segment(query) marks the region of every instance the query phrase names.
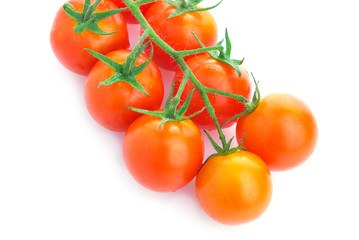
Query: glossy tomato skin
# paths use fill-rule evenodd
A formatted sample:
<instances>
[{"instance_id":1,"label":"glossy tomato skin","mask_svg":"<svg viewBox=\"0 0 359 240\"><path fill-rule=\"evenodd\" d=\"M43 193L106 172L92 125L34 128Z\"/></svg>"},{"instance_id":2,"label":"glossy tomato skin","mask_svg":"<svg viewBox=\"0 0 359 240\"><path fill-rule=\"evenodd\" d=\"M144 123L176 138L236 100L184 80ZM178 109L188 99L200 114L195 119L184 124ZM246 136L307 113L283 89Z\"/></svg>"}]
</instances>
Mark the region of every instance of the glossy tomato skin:
<instances>
[{"instance_id":1,"label":"glossy tomato skin","mask_svg":"<svg viewBox=\"0 0 359 240\"><path fill-rule=\"evenodd\" d=\"M79 34L74 31L74 27L78 24L73 19L68 16L61 7L57 13L53 23L50 35L50 40L52 49L57 58L66 68L75 73L83 75L87 75L98 60L83 48L87 48L100 53L105 54L111 51L119 49L127 49L129 46L129 42L126 22L122 14L119 13L103 20L98 23L99 27L106 32L118 31L116 33L109 35L100 35L86 30ZM108 0L103 0L98 6L96 12L100 12L118 8L115 4ZM84 0L72 0L68 2L71 3L77 11L82 11Z\"/></svg>"},{"instance_id":2,"label":"glossy tomato skin","mask_svg":"<svg viewBox=\"0 0 359 240\"><path fill-rule=\"evenodd\" d=\"M276 171L281 171L293 168L301 164L311 155L315 148L317 140L318 134L317 124L312 112L306 104L298 98L288 94L280 93L276 93L267 96L261 100L257 109L249 115L239 118L236 130L237 140L241 141L245 131L246 133L243 146L260 156L266 163L271 170Z\"/></svg>"},{"instance_id":3,"label":"glossy tomato skin","mask_svg":"<svg viewBox=\"0 0 359 240\"><path fill-rule=\"evenodd\" d=\"M267 208L270 202L272 194L272 184L270 172L268 168L262 160L256 155L250 152L244 151L238 151L229 155L211 157L203 166L197 176L195 185L196 195L201 206L206 213L217 222L228 225L236 225L246 223L255 219L261 215Z\"/></svg>"},{"instance_id":4,"label":"glossy tomato skin","mask_svg":"<svg viewBox=\"0 0 359 240\"><path fill-rule=\"evenodd\" d=\"M123 156L128 169L135 180L143 186L151 190L159 192L173 192L181 188L190 182L196 175L202 164L204 152L204 145L201 133L197 126L191 120L187 120L180 122L167 122L160 128L161 119L153 116L143 115L133 122L126 133L123 143Z\"/></svg>"},{"instance_id":5,"label":"glossy tomato skin","mask_svg":"<svg viewBox=\"0 0 359 240\"><path fill-rule=\"evenodd\" d=\"M251 86L248 72L240 65L239 68L241 72L241 76L239 77L237 72L230 66L212 58L207 54L195 56L186 61L187 64L197 78L204 86L243 96L249 100L251 93ZM216 94L208 94L209 100L214 108L218 120L221 125L231 117L242 112L244 108L244 104L234 99ZM212 130L216 129L214 122L206 110L192 119L201 129ZM190 115L201 110L205 106L199 92L195 91L189 107L186 114ZM187 99L194 86L189 80L181 97L182 102ZM179 70L175 76L175 91L177 91L183 78L183 71ZM223 127L229 127L234 124L237 120L232 120Z\"/></svg>"},{"instance_id":6,"label":"glossy tomato skin","mask_svg":"<svg viewBox=\"0 0 359 240\"><path fill-rule=\"evenodd\" d=\"M127 10L123 12L124 15L127 23L132 23L130 24L138 23L136 19L133 14L132 14L130 10ZM145 4L140 7L142 14L144 14L153 3L147 3L149 4ZM118 7L119 8L125 8L126 6L123 2L122 0L112 0ZM134 0L136 1L138 0Z\"/></svg>"},{"instance_id":7,"label":"glossy tomato skin","mask_svg":"<svg viewBox=\"0 0 359 240\"><path fill-rule=\"evenodd\" d=\"M217 25L212 15L207 11L186 13L169 19L167 19L175 10L175 8L169 4L164 2L158 2L149 8L145 15L145 17L156 33L169 45L176 50L187 50L201 48L200 44L196 40L192 33L193 31L205 46L212 46L217 44ZM165 52L157 45L153 43L154 51L154 61L161 67L174 71L178 69L177 63ZM149 53L152 49L148 48L145 50ZM186 60L189 57L185 57Z\"/></svg>"},{"instance_id":8,"label":"glossy tomato skin","mask_svg":"<svg viewBox=\"0 0 359 240\"><path fill-rule=\"evenodd\" d=\"M138 75L135 77L140 84L148 93L150 97L137 90L125 82L120 82L107 86L103 86L99 87L99 84L114 75L114 71L104 63L99 61L90 72L87 78L85 86L85 101L88 111L95 120L103 126L113 131L126 131L130 124L141 115L123 107L131 107L151 110L158 109L161 105L164 92L162 78L160 71L153 61ZM120 63L124 63L131 50L118 50L108 53L106 56ZM149 58L145 55L141 54L134 64L137 66L145 62Z\"/></svg>"}]
</instances>

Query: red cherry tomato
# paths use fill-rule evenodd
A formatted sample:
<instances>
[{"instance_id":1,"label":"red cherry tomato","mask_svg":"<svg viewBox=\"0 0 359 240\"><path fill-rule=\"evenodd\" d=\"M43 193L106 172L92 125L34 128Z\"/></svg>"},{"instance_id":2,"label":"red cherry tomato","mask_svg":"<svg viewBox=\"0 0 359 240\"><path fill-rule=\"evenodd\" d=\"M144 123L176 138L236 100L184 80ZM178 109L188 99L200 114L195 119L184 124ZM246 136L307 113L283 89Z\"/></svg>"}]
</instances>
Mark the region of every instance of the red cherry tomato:
<instances>
[{"instance_id":1,"label":"red cherry tomato","mask_svg":"<svg viewBox=\"0 0 359 240\"><path fill-rule=\"evenodd\" d=\"M204 152L204 145L201 133L197 126L191 120L187 120L180 122L168 122L160 127L161 119L153 116L143 115L131 124L124 138L123 145L123 156L128 169L137 182L151 190L159 192L172 192L181 188L190 182L198 172L202 164Z\"/></svg>"},{"instance_id":2,"label":"red cherry tomato","mask_svg":"<svg viewBox=\"0 0 359 240\"><path fill-rule=\"evenodd\" d=\"M79 34L74 31L74 28L77 24L77 22L67 15L61 7L54 20L50 36L51 45L54 53L58 59L65 67L71 71L86 76L98 60L84 49L85 47L100 53L105 54L111 51L119 49L127 49L129 45L127 26L123 16L121 13L116 14L99 22L98 25L104 32L112 32L117 31L116 33L109 35L100 35L86 30ZM115 4L108 0L102 0L98 6L95 12L101 12L117 8ZM73 5L76 11L82 11L84 0L72 0L68 2Z\"/></svg>"},{"instance_id":3,"label":"red cherry tomato","mask_svg":"<svg viewBox=\"0 0 359 240\"><path fill-rule=\"evenodd\" d=\"M94 67L89 74L85 86L85 100L88 110L93 118L104 127L114 131L126 131L130 124L141 115L123 107L131 107L152 110L158 109L162 102L164 92L162 78L160 71L152 60L141 73L135 77L139 83L148 93L150 97L134 88L125 82L119 82L106 86L99 87L99 84L114 75L115 72L100 60ZM108 53L106 56L120 63L124 63L131 50L118 50ZM148 57L142 53L136 61L135 65L137 66L147 61Z\"/></svg>"},{"instance_id":4,"label":"red cherry tomato","mask_svg":"<svg viewBox=\"0 0 359 240\"><path fill-rule=\"evenodd\" d=\"M260 216L268 207L272 194L272 184L270 172L264 162L256 155L252 153L244 151L238 151L229 155L217 156L209 159L202 167L196 179L196 195L201 206L208 215L215 220L223 224L230 225L242 224L253 220Z\"/></svg>"},{"instance_id":5,"label":"red cherry tomato","mask_svg":"<svg viewBox=\"0 0 359 240\"><path fill-rule=\"evenodd\" d=\"M131 23L138 23L136 19L133 14L132 14L130 10L127 10L123 12L123 13L126 19L126 22ZM126 6L123 2L122 0L112 0L118 7L119 8L125 8ZM143 15L153 3L147 3L149 4L145 4L140 7L140 8ZM134 0L136 1L138 0Z\"/></svg>"},{"instance_id":6,"label":"red cherry tomato","mask_svg":"<svg viewBox=\"0 0 359 240\"><path fill-rule=\"evenodd\" d=\"M239 118L236 131L237 140L241 141L245 131L246 133L243 146L252 152L260 156L266 163L271 170L279 171L293 168L304 162L312 153L316 145L318 133L316 121L309 107L299 99L288 94L271 94L261 100L257 109L249 115Z\"/></svg>"},{"instance_id":7,"label":"red cherry tomato","mask_svg":"<svg viewBox=\"0 0 359 240\"><path fill-rule=\"evenodd\" d=\"M193 35L192 32L196 34L196 35L205 46L212 46L217 44L217 26L215 21L210 12L206 11L185 13L175 17L168 19L167 18L177 9L169 4L164 2L158 2L149 8L145 15L145 17L156 33L168 44L176 50L186 50L202 48ZM154 61L161 67L172 70L176 70L178 67L175 61L157 45L153 43L154 49ZM146 51L150 52L151 48L147 48Z\"/></svg>"},{"instance_id":8,"label":"red cherry tomato","mask_svg":"<svg viewBox=\"0 0 359 240\"><path fill-rule=\"evenodd\" d=\"M212 58L207 54L206 54L193 57L186 61L187 64L197 78L204 86L224 91L243 96L248 99L251 93L251 87L248 73L241 65L239 68L241 72L241 76L239 77L237 72L230 66ZM243 111L244 104L234 99L216 94L208 94L209 100L214 108L218 120L221 125L231 117ZM201 129L212 130L216 128L214 122L206 110L192 119ZM205 105L198 91L195 91L193 95L190 105L186 113L188 116L201 110ZM181 101L185 101L188 97L194 86L189 80L181 97ZM177 90L183 78L183 71L179 70L175 76L175 90ZM234 124L237 120L232 120L224 126L228 127Z\"/></svg>"}]
</instances>

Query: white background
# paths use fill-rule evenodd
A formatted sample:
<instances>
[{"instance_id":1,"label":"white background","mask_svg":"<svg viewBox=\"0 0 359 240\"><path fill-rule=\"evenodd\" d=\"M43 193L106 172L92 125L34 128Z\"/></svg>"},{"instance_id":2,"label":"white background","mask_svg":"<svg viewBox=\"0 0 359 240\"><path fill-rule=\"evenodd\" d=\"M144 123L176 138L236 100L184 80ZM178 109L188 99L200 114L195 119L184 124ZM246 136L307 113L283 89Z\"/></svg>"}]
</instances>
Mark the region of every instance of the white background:
<instances>
[{"instance_id":1,"label":"white background","mask_svg":"<svg viewBox=\"0 0 359 240\"><path fill-rule=\"evenodd\" d=\"M227 26L233 42L233 58L247 58L243 66L254 73L264 96L274 92L287 92L302 98L313 110L319 124L319 141L315 152L305 164L288 172L272 173L274 189L272 201L265 214L255 221L241 226L229 227L216 223L202 211L195 197L193 180L187 187L174 193L160 194L144 189L133 180L123 162L121 148L123 134L107 131L91 119L84 104L83 95L84 77L76 75L63 68L53 55L49 43L49 34L54 16L63 1L57 0L23 1L2 1L1 28L0 140L0 240L23 239L68 239L107 239L323 239L331 237L335 239L359 239L359 206L358 103L357 97L359 76L358 70L359 42L358 29L359 17L355 0L306 0L298 1L276 0L226 0L216 9L212 11L218 22L220 38L224 36L224 30ZM171 81L172 74L164 72L165 81ZM217 0L207 0L202 4L208 7ZM225 132L230 136L233 132L233 128ZM135 31L136 27L130 25L130 30ZM131 38L132 42L137 38L136 34ZM207 143L207 155L211 151Z\"/></svg>"}]
</instances>

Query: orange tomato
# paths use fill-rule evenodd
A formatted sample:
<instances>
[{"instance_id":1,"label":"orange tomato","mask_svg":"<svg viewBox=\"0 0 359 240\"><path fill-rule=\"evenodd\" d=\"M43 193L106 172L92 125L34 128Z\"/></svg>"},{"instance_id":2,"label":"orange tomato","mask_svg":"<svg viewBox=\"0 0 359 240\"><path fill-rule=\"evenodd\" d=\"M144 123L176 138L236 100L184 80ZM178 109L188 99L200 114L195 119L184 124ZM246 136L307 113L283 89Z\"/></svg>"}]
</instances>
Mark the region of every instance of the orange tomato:
<instances>
[{"instance_id":1,"label":"orange tomato","mask_svg":"<svg viewBox=\"0 0 359 240\"><path fill-rule=\"evenodd\" d=\"M126 133L123 142L123 156L127 167L129 171L138 183L151 190L159 192L172 192L181 188L190 182L198 172L202 164L204 152L204 145L201 133L197 126L191 120L187 120L180 122L168 122L160 127L161 119L150 115L143 115L133 122Z\"/></svg>"},{"instance_id":2,"label":"orange tomato","mask_svg":"<svg viewBox=\"0 0 359 240\"><path fill-rule=\"evenodd\" d=\"M202 167L196 179L196 194L199 202L204 211L213 219L223 224L230 225L235 225L245 223L253 220L260 216L268 207L272 194L272 184L270 172L268 168L262 160L256 155L250 152L244 151L238 151L229 155L217 156L210 158Z\"/></svg>"},{"instance_id":3,"label":"orange tomato","mask_svg":"<svg viewBox=\"0 0 359 240\"><path fill-rule=\"evenodd\" d=\"M312 112L306 104L299 99L289 94L284 94L279 93L272 94L262 99L257 109L249 115L239 118L237 124L236 133L238 141L241 141L245 131L246 133L243 146L252 152L260 156L266 163L271 170L279 171L293 168L304 162L312 153L316 145L318 134L317 124Z\"/></svg>"}]
</instances>

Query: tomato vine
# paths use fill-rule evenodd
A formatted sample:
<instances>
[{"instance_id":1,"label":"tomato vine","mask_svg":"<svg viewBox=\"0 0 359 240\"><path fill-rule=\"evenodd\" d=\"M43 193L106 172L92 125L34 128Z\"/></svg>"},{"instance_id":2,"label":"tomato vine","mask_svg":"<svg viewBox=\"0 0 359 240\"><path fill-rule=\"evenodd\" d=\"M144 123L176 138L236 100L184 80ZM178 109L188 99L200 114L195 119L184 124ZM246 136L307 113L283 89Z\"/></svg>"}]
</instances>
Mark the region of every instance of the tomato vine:
<instances>
[{"instance_id":1,"label":"tomato vine","mask_svg":"<svg viewBox=\"0 0 359 240\"><path fill-rule=\"evenodd\" d=\"M71 4L65 4L63 8L68 15L79 23L74 30L79 33L86 29L95 33L102 35L113 34L102 31L98 26L97 22L116 13L129 9L143 29L143 33L128 59L123 65L115 62L103 55L95 52L90 49L85 49L116 71L115 75L100 84L103 85L109 85L121 81L125 81L138 90L146 94L148 94L136 80L135 76L139 74L148 63L152 58L152 53L147 63L137 67L133 67L134 62L139 55L152 41L173 58L184 73L184 78L179 89L173 99L173 86L167 100L164 111L162 113L140 109L128 108L134 111L152 115L159 117L163 119L162 124L168 121L179 121L187 119L199 114L202 110L188 117L183 117L192 97L189 97L183 106L177 110L179 104L180 98L187 80L190 80L198 91L204 103L205 108L212 119L218 132L221 143L221 147L207 134L215 150L220 154L229 154L236 150L240 147L231 148L233 137L228 142L222 130L223 125L229 121L238 117L247 115L256 109L260 100L260 95L257 83L253 77L256 86L252 100L247 99L241 95L235 94L204 86L197 78L183 59L187 56L203 53L208 53L212 58L229 65L241 76L241 72L238 66L242 64L244 60L236 60L230 58L232 46L227 29L225 35L225 40L220 41L217 45L205 47L193 32L193 36L201 46L201 48L177 51L164 41L154 30L144 17L140 9L142 5L150 3L157 2L157 0L122 0L127 7L99 13L93 13L101 0L98 0L91 5L89 0L85 0L83 12L77 12ZM208 94L216 94L235 99L245 105L245 109L240 113L228 119L225 123L221 125L218 120L214 109L209 99ZM215 5L207 8L200 8L196 6L204 0L165 0L163 1L175 7L176 11L167 18L171 18L188 12L205 11L217 7L222 1ZM151 40L144 44L144 41L149 38ZM221 46L225 41L225 47Z\"/></svg>"},{"instance_id":2,"label":"tomato vine","mask_svg":"<svg viewBox=\"0 0 359 240\"><path fill-rule=\"evenodd\" d=\"M210 93L217 94L235 99L245 104L246 108L240 115L246 115L255 110L258 105L260 98L259 91L256 82L256 88L252 102L240 95L233 94L215 89L204 86L196 77L188 66L183 58L186 56L201 53L213 51L218 51L221 53L217 56L224 55L229 58L228 49L230 50L229 38L227 34L226 40L227 44L227 51L224 51L223 46L219 45L208 47L204 47L197 49L181 51L177 51L167 44L164 40L159 37L144 17L139 8L142 5L147 3L156 2L155 0L141 0L137 1L129 0L123 0L123 1L133 14L143 29L154 42L175 60L184 73L184 74L193 84L199 92L204 102L208 113L213 120L217 129L222 146L223 147L215 146L216 151L223 154L227 154L233 150L229 146L233 139L227 142L226 138L222 130L222 126L220 125L216 116L215 111L210 102L208 95ZM180 90L177 94L178 95L182 94ZM202 1L196 1L197 3ZM235 62L236 64L241 62ZM213 143L212 139L210 139Z\"/></svg>"}]
</instances>

